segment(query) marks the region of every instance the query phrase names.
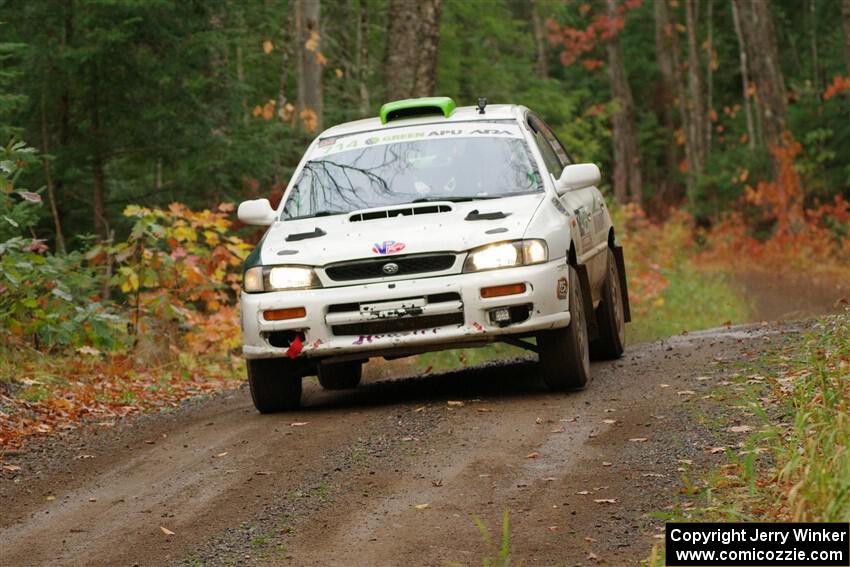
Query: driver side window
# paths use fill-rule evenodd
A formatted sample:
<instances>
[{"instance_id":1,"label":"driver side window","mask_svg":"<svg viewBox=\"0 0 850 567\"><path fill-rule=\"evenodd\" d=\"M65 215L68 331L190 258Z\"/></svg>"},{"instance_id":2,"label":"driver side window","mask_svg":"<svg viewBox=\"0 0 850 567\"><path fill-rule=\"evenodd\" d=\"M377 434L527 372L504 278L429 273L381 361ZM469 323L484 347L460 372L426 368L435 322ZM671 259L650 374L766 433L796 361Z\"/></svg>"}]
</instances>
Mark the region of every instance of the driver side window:
<instances>
[{"instance_id":1,"label":"driver side window","mask_svg":"<svg viewBox=\"0 0 850 567\"><path fill-rule=\"evenodd\" d=\"M547 130L544 124L534 116L529 115L528 120L528 124L533 134L535 142L542 155L545 164L547 169L556 179L560 177L565 165L560 159L555 150L547 138L545 134Z\"/></svg>"}]
</instances>

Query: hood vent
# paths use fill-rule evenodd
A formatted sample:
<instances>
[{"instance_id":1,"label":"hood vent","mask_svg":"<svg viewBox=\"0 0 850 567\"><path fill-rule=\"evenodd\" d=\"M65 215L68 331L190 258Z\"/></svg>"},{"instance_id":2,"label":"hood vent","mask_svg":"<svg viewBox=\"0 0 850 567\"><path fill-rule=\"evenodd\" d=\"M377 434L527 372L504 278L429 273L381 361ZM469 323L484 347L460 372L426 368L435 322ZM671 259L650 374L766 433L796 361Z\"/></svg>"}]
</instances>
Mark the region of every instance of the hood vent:
<instances>
[{"instance_id":1,"label":"hood vent","mask_svg":"<svg viewBox=\"0 0 850 567\"><path fill-rule=\"evenodd\" d=\"M349 217L349 221L353 222L357 222L391 218L401 216L409 216L450 212L453 209L447 205L439 204L441 205L429 205L365 212L355 214Z\"/></svg>"}]
</instances>

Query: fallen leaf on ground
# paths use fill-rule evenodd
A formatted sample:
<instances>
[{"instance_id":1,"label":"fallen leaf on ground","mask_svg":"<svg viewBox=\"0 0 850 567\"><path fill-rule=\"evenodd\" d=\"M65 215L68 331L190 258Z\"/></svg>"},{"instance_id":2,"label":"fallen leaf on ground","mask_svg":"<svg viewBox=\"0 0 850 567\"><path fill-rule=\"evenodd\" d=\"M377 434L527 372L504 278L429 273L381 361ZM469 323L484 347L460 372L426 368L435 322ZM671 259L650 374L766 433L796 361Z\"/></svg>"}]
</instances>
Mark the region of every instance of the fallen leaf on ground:
<instances>
[{"instance_id":1,"label":"fallen leaf on ground","mask_svg":"<svg viewBox=\"0 0 850 567\"><path fill-rule=\"evenodd\" d=\"M610 424L612 425L617 423L617 420L613 419L603 419L602 422L606 424Z\"/></svg>"},{"instance_id":2,"label":"fallen leaf on ground","mask_svg":"<svg viewBox=\"0 0 850 567\"><path fill-rule=\"evenodd\" d=\"M706 381L711 379L711 377L709 376L699 376L695 378L698 381Z\"/></svg>"},{"instance_id":3,"label":"fallen leaf on ground","mask_svg":"<svg viewBox=\"0 0 850 567\"><path fill-rule=\"evenodd\" d=\"M611 498L607 499L594 499L595 504L596 503L601 503L612 504L617 503L617 499Z\"/></svg>"},{"instance_id":4,"label":"fallen leaf on ground","mask_svg":"<svg viewBox=\"0 0 850 567\"><path fill-rule=\"evenodd\" d=\"M711 454L715 454L722 453L726 451L726 447L712 447L707 451Z\"/></svg>"},{"instance_id":5,"label":"fallen leaf on ground","mask_svg":"<svg viewBox=\"0 0 850 567\"><path fill-rule=\"evenodd\" d=\"M657 477L661 478L665 477L665 475L660 473L643 473L642 476L645 477Z\"/></svg>"},{"instance_id":6,"label":"fallen leaf on ground","mask_svg":"<svg viewBox=\"0 0 850 567\"><path fill-rule=\"evenodd\" d=\"M476 411L483 413L490 412L494 411L490 408L484 407L478 407L480 408L476 408Z\"/></svg>"},{"instance_id":7,"label":"fallen leaf on ground","mask_svg":"<svg viewBox=\"0 0 850 567\"><path fill-rule=\"evenodd\" d=\"M7 472L16 472L21 470L21 467L17 465L3 465L3 470Z\"/></svg>"},{"instance_id":8,"label":"fallen leaf on ground","mask_svg":"<svg viewBox=\"0 0 850 567\"><path fill-rule=\"evenodd\" d=\"M678 391L677 394L681 396L690 395L694 395L695 393L694 391L690 390L681 390L683 391Z\"/></svg>"},{"instance_id":9,"label":"fallen leaf on ground","mask_svg":"<svg viewBox=\"0 0 850 567\"><path fill-rule=\"evenodd\" d=\"M428 503L424 503L422 504L418 504L413 507L418 510L423 510L427 508L429 508L430 504Z\"/></svg>"},{"instance_id":10,"label":"fallen leaf on ground","mask_svg":"<svg viewBox=\"0 0 850 567\"><path fill-rule=\"evenodd\" d=\"M559 527L557 526L550 526L546 529L549 531L554 533L559 531Z\"/></svg>"},{"instance_id":11,"label":"fallen leaf on ground","mask_svg":"<svg viewBox=\"0 0 850 567\"><path fill-rule=\"evenodd\" d=\"M590 537L584 537L585 541L587 541L591 543L594 543L598 541L594 538Z\"/></svg>"},{"instance_id":12,"label":"fallen leaf on ground","mask_svg":"<svg viewBox=\"0 0 850 567\"><path fill-rule=\"evenodd\" d=\"M289 425L292 427L299 427L307 425L310 422L293 422Z\"/></svg>"},{"instance_id":13,"label":"fallen leaf on ground","mask_svg":"<svg viewBox=\"0 0 850 567\"><path fill-rule=\"evenodd\" d=\"M554 477L547 477L543 479L544 481L549 482L555 481L558 480Z\"/></svg>"},{"instance_id":14,"label":"fallen leaf on ground","mask_svg":"<svg viewBox=\"0 0 850 567\"><path fill-rule=\"evenodd\" d=\"M729 427L729 431L735 433L742 433L749 432L753 430L753 427L746 425L740 425L736 426Z\"/></svg>"},{"instance_id":15,"label":"fallen leaf on ground","mask_svg":"<svg viewBox=\"0 0 850 567\"><path fill-rule=\"evenodd\" d=\"M441 479L437 479L431 481L432 486L437 487L442 487L443 485L443 480Z\"/></svg>"},{"instance_id":16,"label":"fallen leaf on ground","mask_svg":"<svg viewBox=\"0 0 850 567\"><path fill-rule=\"evenodd\" d=\"M225 456L229 453L226 451L219 453L215 455L215 457L220 458Z\"/></svg>"},{"instance_id":17,"label":"fallen leaf on ground","mask_svg":"<svg viewBox=\"0 0 850 567\"><path fill-rule=\"evenodd\" d=\"M542 418L538 417L535 419L535 423L537 424L541 424L545 421Z\"/></svg>"},{"instance_id":18,"label":"fallen leaf on ground","mask_svg":"<svg viewBox=\"0 0 850 567\"><path fill-rule=\"evenodd\" d=\"M537 452L532 452L525 457L528 459L535 459L539 457L539 453Z\"/></svg>"},{"instance_id":19,"label":"fallen leaf on ground","mask_svg":"<svg viewBox=\"0 0 850 567\"><path fill-rule=\"evenodd\" d=\"M420 406L415 409L414 412L421 412L425 410L427 408L424 406Z\"/></svg>"},{"instance_id":20,"label":"fallen leaf on ground","mask_svg":"<svg viewBox=\"0 0 850 567\"><path fill-rule=\"evenodd\" d=\"M55 500L55 496L53 495L48 495L46 498L47 501L51 501Z\"/></svg>"},{"instance_id":21,"label":"fallen leaf on ground","mask_svg":"<svg viewBox=\"0 0 850 567\"><path fill-rule=\"evenodd\" d=\"M603 461L601 466L608 467L612 466L612 464L611 462Z\"/></svg>"},{"instance_id":22,"label":"fallen leaf on ground","mask_svg":"<svg viewBox=\"0 0 850 567\"><path fill-rule=\"evenodd\" d=\"M579 416L575 416L570 418L565 419L561 419L558 421L563 422L573 422L577 421L578 417Z\"/></svg>"},{"instance_id":23,"label":"fallen leaf on ground","mask_svg":"<svg viewBox=\"0 0 850 567\"><path fill-rule=\"evenodd\" d=\"M96 502L97 500L97 498L93 497L91 497L87 500L90 502Z\"/></svg>"},{"instance_id":24,"label":"fallen leaf on ground","mask_svg":"<svg viewBox=\"0 0 850 567\"><path fill-rule=\"evenodd\" d=\"M582 490L575 493L577 495L588 495L590 492L586 490Z\"/></svg>"},{"instance_id":25,"label":"fallen leaf on ground","mask_svg":"<svg viewBox=\"0 0 850 567\"><path fill-rule=\"evenodd\" d=\"M668 384L663 383L659 383L659 387L663 388L667 388L671 386Z\"/></svg>"},{"instance_id":26,"label":"fallen leaf on ground","mask_svg":"<svg viewBox=\"0 0 850 567\"><path fill-rule=\"evenodd\" d=\"M160 530L166 535L175 535L175 532L172 531L165 527L161 526L160 525Z\"/></svg>"},{"instance_id":27,"label":"fallen leaf on ground","mask_svg":"<svg viewBox=\"0 0 850 567\"><path fill-rule=\"evenodd\" d=\"M451 400L447 402L448 407L463 407L465 402L461 401L455 401Z\"/></svg>"},{"instance_id":28,"label":"fallen leaf on ground","mask_svg":"<svg viewBox=\"0 0 850 567\"><path fill-rule=\"evenodd\" d=\"M690 465L692 465L693 461L690 459L679 459L677 462L681 464Z\"/></svg>"},{"instance_id":29,"label":"fallen leaf on ground","mask_svg":"<svg viewBox=\"0 0 850 567\"><path fill-rule=\"evenodd\" d=\"M550 430L551 433L560 433L565 432L565 428L561 427L557 428Z\"/></svg>"},{"instance_id":30,"label":"fallen leaf on ground","mask_svg":"<svg viewBox=\"0 0 850 567\"><path fill-rule=\"evenodd\" d=\"M640 437L638 438L630 438L629 441L631 442L640 443L648 441L648 438Z\"/></svg>"}]
</instances>

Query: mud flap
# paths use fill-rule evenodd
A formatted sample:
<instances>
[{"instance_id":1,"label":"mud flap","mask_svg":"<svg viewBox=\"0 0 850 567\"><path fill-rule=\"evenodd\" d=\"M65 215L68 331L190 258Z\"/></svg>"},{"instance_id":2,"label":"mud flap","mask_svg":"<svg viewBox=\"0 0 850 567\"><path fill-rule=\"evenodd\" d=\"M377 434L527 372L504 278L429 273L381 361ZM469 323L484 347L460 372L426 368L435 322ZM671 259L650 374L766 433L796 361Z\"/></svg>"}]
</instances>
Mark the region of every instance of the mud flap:
<instances>
[{"instance_id":1,"label":"mud flap","mask_svg":"<svg viewBox=\"0 0 850 567\"><path fill-rule=\"evenodd\" d=\"M583 302L586 307L585 317L587 325L588 340L592 341L599 337L598 321L593 307L592 294L586 265L579 264L574 266L578 276L582 294Z\"/></svg>"},{"instance_id":2,"label":"mud flap","mask_svg":"<svg viewBox=\"0 0 850 567\"><path fill-rule=\"evenodd\" d=\"M631 320L629 299L626 274L624 260L624 255L622 246L615 244L612 249L617 264L620 282L620 286L623 304L624 316L624 322L630 322Z\"/></svg>"}]
</instances>

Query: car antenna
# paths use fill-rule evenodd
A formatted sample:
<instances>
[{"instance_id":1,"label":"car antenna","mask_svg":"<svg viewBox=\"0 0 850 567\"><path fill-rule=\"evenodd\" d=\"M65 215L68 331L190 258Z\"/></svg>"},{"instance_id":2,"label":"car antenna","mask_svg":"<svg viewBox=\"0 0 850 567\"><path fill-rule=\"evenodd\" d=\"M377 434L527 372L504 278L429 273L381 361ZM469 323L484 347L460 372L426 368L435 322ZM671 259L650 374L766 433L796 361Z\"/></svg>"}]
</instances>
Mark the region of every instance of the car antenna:
<instances>
[{"instance_id":1,"label":"car antenna","mask_svg":"<svg viewBox=\"0 0 850 567\"><path fill-rule=\"evenodd\" d=\"M487 104L487 98L483 97L479 97L477 105L479 115L480 114L485 114L485 108Z\"/></svg>"}]
</instances>

